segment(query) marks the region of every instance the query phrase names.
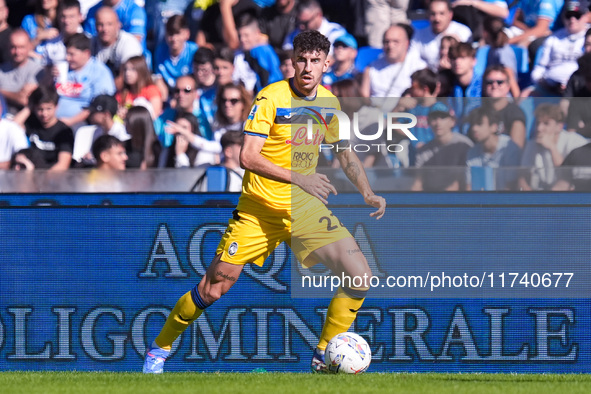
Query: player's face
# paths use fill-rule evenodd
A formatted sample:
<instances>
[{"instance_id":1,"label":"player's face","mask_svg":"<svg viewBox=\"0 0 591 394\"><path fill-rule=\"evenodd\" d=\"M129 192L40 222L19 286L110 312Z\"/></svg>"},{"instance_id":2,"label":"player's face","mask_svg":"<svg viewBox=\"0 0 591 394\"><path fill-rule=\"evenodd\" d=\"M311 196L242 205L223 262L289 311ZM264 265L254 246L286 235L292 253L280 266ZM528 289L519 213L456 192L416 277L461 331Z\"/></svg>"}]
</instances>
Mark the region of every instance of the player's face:
<instances>
[{"instance_id":1,"label":"player's face","mask_svg":"<svg viewBox=\"0 0 591 394\"><path fill-rule=\"evenodd\" d=\"M55 118L56 108L55 104L51 103L41 103L35 107L35 114L38 119L43 126L50 124Z\"/></svg>"},{"instance_id":2,"label":"player's face","mask_svg":"<svg viewBox=\"0 0 591 394\"><path fill-rule=\"evenodd\" d=\"M433 33L438 34L446 30L451 22L453 15L452 11L449 10L446 3L442 1L436 1L430 3L429 10L429 19Z\"/></svg>"},{"instance_id":3,"label":"player's face","mask_svg":"<svg viewBox=\"0 0 591 394\"><path fill-rule=\"evenodd\" d=\"M318 50L317 52L301 52L295 53L293 61L295 71L294 80L298 90L308 96L314 95L319 84L320 84L323 73L327 71L329 64L327 60L327 54Z\"/></svg>"},{"instance_id":4,"label":"player's face","mask_svg":"<svg viewBox=\"0 0 591 394\"><path fill-rule=\"evenodd\" d=\"M217 78L218 85L222 85L233 82L232 76L234 69L233 63L227 61L222 59L214 59L214 72Z\"/></svg>"},{"instance_id":5,"label":"player's face","mask_svg":"<svg viewBox=\"0 0 591 394\"><path fill-rule=\"evenodd\" d=\"M508 80L505 74L501 72L497 71L491 71L486 77L483 82L485 91L485 96L488 97L498 98L507 97L509 92L509 85Z\"/></svg>"},{"instance_id":6,"label":"player's face","mask_svg":"<svg viewBox=\"0 0 591 394\"><path fill-rule=\"evenodd\" d=\"M60 13L59 19L59 23L61 27L61 31L67 35L71 35L76 33L82 22L82 16L78 8L70 8L62 9Z\"/></svg>"}]
</instances>

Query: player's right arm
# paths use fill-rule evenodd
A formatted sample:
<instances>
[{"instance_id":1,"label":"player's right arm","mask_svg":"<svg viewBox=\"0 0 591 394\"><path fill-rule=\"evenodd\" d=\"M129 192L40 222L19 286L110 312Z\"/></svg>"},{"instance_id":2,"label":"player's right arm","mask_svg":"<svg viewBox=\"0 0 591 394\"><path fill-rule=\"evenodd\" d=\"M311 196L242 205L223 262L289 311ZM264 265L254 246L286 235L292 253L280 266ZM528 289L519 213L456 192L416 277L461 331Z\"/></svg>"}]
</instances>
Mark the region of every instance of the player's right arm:
<instances>
[{"instance_id":1,"label":"player's right arm","mask_svg":"<svg viewBox=\"0 0 591 394\"><path fill-rule=\"evenodd\" d=\"M245 134L243 146L241 150L240 157L241 167L258 175L266 178L280 182L294 184L313 196L318 198L326 205L329 193L337 194L336 189L330 183L327 177L323 174L319 174L303 175L277 165L270 161L261 154L261 151L265 142L265 138L260 136Z\"/></svg>"}]
</instances>

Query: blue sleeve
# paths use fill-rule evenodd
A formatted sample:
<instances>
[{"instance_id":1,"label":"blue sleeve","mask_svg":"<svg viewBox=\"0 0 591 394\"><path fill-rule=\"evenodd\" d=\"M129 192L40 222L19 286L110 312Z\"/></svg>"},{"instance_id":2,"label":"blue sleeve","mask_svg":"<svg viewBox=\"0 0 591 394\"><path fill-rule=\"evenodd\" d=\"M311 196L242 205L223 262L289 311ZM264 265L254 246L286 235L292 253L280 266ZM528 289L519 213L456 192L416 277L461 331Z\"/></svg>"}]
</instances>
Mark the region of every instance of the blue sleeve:
<instances>
[{"instance_id":1,"label":"blue sleeve","mask_svg":"<svg viewBox=\"0 0 591 394\"><path fill-rule=\"evenodd\" d=\"M21 26L23 30L25 30L31 39L32 41L37 35L37 28L38 28L34 15L26 15L22 21Z\"/></svg>"},{"instance_id":2,"label":"blue sleeve","mask_svg":"<svg viewBox=\"0 0 591 394\"><path fill-rule=\"evenodd\" d=\"M96 23L95 19L96 11L97 11L99 7L96 7L101 4L100 3L96 5L89 9L86 19L83 24L83 28L85 32L92 36L96 36Z\"/></svg>"},{"instance_id":3,"label":"blue sleeve","mask_svg":"<svg viewBox=\"0 0 591 394\"><path fill-rule=\"evenodd\" d=\"M564 3L564 0L541 0L538 6L537 14L538 18L546 18L552 21L549 27L552 27L553 23L558 16Z\"/></svg>"},{"instance_id":4,"label":"blue sleeve","mask_svg":"<svg viewBox=\"0 0 591 394\"><path fill-rule=\"evenodd\" d=\"M252 49L250 52L253 60L252 65L249 60L249 64L259 77L261 81L262 87L266 86L269 84L279 81L283 79L279 66L279 60L277 54L270 45L264 45Z\"/></svg>"},{"instance_id":5,"label":"blue sleeve","mask_svg":"<svg viewBox=\"0 0 591 394\"><path fill-rule=\"evenodd\" d=\"M140 36L145 38L146 34L146 27L147 19L145 10L134 4L130 11L128 16L127 23L123 26L124 30L131 34Z\"/></svg>"},{"instance_id":6,"label":"blue sleeve","mask_svg":"<svg viewBox=\"0 0 591 394\"><path fill-rule=\"evenodd\" d=\"M166 43L161 43L156 50L154 65L154 70L155 74L162 76L166 84L171 87L175 85L175 80L169 71L166 63L169 58L168 53L168 48Z\"/></svg>"},{"instance_id":7,"label":"blue sleeve","mask_svg":"<svg viewBox=\"0 0 591 394\"><path fill-rule=\"evenodd\" d=\"M97 95L104 94L114 95L116 93L116 89L113 76L110 70L104 64L97 61L96 75L99 82L95 85L95 91L93 97L96 97Z\"/></svg>"}]
</instances>

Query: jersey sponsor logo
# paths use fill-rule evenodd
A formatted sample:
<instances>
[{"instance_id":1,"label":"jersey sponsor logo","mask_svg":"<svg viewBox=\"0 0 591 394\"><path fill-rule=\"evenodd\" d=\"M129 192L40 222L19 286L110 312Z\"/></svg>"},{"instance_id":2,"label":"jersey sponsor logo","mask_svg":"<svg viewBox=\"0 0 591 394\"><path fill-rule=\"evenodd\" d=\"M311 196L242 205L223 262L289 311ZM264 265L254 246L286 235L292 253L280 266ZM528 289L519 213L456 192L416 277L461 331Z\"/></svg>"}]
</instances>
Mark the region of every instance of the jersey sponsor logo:
<instances>
[{"instance_id":1,"label":"jersey sponsor logo","mask_svg":"<svg viewBox=\"0 0 591 394\"><path fill-rule=\"evenodd\" d=\"M230 256L234 256L238 250L238 246L237 242L232 242L228 248L228 253Z\"/></svg>"},{"instance_id":2,"label":"jersey sponsor logo","mask_svg":"<svg viewBox=\"0 0 591 394\"><path fill-rule=\"evenodd\" d=\"M291 164L292 168L309 168L315 165L316 154L309 152L292 152L292 159Z\"/></svg>"},{"instance_id":3,"label":"jersey sponsor logo","mask_svg":"<svg viewBox=\"0 0 591 394\"><path fill-rule=\"evenodd\" d=\"M321 133L320 134L320 130L316 130L315 134L313 134L313 138L311 139L306 138L307 134L307 130L306 127L300 127L294 134L293 139L284 141L287 144L291 144L292 146L311 145L315 145L320 146L324 139L325 134Z\"/></svg>"},{"instance_id":4,"label":"jersey sponsor logo","mask_svg":"<svg viewBox=\"0 0 591 394\"><path fill-rule=\"evenodd\" d=\"M83 84L76 82L63 82L55 84L57 91L60 96L73 97L80 97L83 89Z\"/></svg>"}]
</instances>

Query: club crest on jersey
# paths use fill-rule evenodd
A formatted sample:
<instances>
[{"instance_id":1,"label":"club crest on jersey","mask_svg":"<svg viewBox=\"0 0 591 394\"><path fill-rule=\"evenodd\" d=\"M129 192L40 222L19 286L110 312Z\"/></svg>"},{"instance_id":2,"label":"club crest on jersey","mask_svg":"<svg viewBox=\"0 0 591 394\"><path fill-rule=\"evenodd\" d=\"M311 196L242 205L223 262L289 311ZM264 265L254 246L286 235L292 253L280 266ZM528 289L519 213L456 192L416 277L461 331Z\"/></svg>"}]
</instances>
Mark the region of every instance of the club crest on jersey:
<instances>
[{"instance_id":1,"label":"club crest on jersey","mask_svg":"<svg viewBox=\"0 0 591 394\"><path fill-rule=\"evenodd\" d=\"M232 242L228 248L228 253L230 256L234 256L236 253L238 249L238 245L237 242Z\"/></svg>"}]
</instances>

